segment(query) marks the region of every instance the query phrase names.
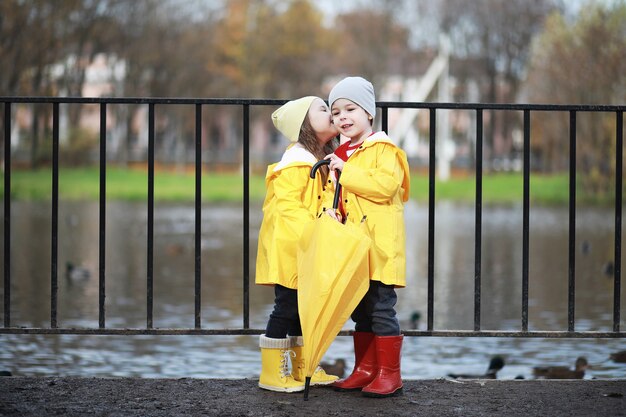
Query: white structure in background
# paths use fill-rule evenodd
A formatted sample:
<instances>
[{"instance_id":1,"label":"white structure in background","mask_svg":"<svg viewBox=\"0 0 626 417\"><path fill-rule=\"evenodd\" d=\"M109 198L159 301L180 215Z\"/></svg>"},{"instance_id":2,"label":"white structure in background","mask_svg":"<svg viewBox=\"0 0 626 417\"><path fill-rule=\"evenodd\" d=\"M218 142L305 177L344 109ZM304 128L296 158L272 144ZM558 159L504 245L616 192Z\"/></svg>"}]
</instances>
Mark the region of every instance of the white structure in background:
<instances>
[{"instance_id":1,"label":"white structure in background","mask_svg":"<svg viewBox=\"0 0 626 417\"><path fill-rule=\"evenodd\" d=\"M124 82L127 70L126 61L113 54L98 53L92 59L84 58L80 59L75 55L70 55L63 60L48 67L49 75L52 81L58 84L58 97L68 97L68 89L59 81L69 74L76 73L80 70L84 71L80 96L85 97L124 97ZM100 129L100 108L98 104L81 104L80 119L77 126L71 126L69 112L69 107L78 105L61 103L59 107L59 141L62 145L68 142L71 129L78 127L97 135ZM128 106L124 105L107 106L107 153L114 156L127 134L128 115ZM20 149L22 139L30 137L33 121L33 105L28 104L15 105L11 136L11 147L15 151ZM143 129L139 138L140 146L147 147L147 129ZM144 112L146 121L142 124L147 125L147 112Z\"/></svg>"},{"instance_id":2,"label":"white structure in background","mask_svg":"<svg viewBox=\"0 0 626 417\"><path fill-rule=\"evenodd\" d=\"M382 100L413 102L424 102L437 85L438 102L450 102L451 97L450 92L449 69L450 42L447 36L443 35L440 38L440 45L439 54L433 61L424 75L420 79L413 78L397 81L394 89L393 83L382 94ZM397 117L389 122L391 138L397 138L399 146L403 148L409 158L420 156L420 144L419 131L415 127L415 123L418 113L418 109L398 109ZM442 180L447 180L450 175L450 164L454 154L454 144L451 139L449 117L449 110L437 112L436 140L437 146L437 165L438 177ZM398 89L397 82L401 84Z\"/></svg>"},{"instance_id":3,"label":"white structure in background","mask_svg":"<svg viewBox=\"0 0 626 417\"><path fill-rule=\"evenodd\" d=\"M78 66L83 66L85 74L81 92L81 97L123 97L123 83L126 76L126 62L113 54L98 53L89 61L80 62L76 55L70 55L64 62L54 65L51 69L54 78L60 79L64 74L71 73ZM120 145L122 137L126 134L125 117L117 123L113 123L111 110L108 108L107 121L107 129L114 128L108 133L109 149L114 152ZM99 133L99 125L100 111L98 105L83 105L83 109L79 123L81 127L89 130L95 133ZM61 105L59 117L59 138L61 144L69 139L69 124L68 105ZM61 88L58 95L62 97L67 96L66 88ZM120 106L122 110L127 106Z\"/></svg>"}]
</instances>

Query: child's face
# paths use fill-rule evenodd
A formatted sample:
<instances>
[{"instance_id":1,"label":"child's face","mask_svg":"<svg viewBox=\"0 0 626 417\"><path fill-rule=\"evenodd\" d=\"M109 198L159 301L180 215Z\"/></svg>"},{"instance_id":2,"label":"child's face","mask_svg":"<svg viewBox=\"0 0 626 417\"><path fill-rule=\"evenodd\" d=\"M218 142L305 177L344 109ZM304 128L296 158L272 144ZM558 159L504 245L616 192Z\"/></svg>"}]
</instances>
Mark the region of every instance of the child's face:
<instances>
[{"instance_id":1,"label":"child's face","mask_svg":"<svg viewBox=\"0 0 626 417\"><path fill-rule=\"evenodd\" d=\"M336 125L342 135L349 137L353 140L357 140L364 135L368 135L372 132L368 114L362 107L347 99L342 98L335 101L332 105L332 115L334 124Z\"/></svg>"},{"instance_id":2,"label":"child's face","mask_svg":"<svg viewBox=\"0 0 626 417\"><path fill-rule=\"evenodd\" d=\"M320 143L325 143L327 142L338 134L336 126L332 123L332 119L329 108L323 100L317 97L312 103L309 109L308 114L309 120L313 129L316 133L317 138L319 139Z\"/></svg>"}]
</instances>

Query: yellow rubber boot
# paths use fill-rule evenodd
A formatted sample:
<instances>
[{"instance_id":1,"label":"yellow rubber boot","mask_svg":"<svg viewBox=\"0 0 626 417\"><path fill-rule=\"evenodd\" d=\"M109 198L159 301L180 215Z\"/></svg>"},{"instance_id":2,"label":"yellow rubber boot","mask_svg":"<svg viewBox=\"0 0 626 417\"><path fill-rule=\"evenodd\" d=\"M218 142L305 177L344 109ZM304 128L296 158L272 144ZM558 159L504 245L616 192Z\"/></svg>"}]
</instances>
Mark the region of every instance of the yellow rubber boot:
<instances>
[{"instance_id":1,"label":"yellow rubber boot","mask_svg":"<svg viewBox=\"0 0 626 417\"><path fill-rule=\"evenodd\" d=\"M302 353L303 340L302 336L290 336L291 344L291 348L295 353L295 355L292 359L292 374L295 380L304 383L306 377L304 367L304 360ZM326 372L318 365L311 379L311 386L329 385L338 380L338 376L326 374Z\"/></svg>"},{"instance_id":2,"label":"yellow rubber boot","mask_svg":"<svg viewBox=\"0 0 626 417\"><path fill-rule=\"evenodd\" d=\"M298 392L304 390L304 383L295 380L289 371L289 357L296 354L290 349L291 342L288 338L280 339L268 338L264 335L260 335L259 344L261 350L262 364L262 371L259 380L258 386L263 389L280 392Z\"/></svg>"}]
</instances>

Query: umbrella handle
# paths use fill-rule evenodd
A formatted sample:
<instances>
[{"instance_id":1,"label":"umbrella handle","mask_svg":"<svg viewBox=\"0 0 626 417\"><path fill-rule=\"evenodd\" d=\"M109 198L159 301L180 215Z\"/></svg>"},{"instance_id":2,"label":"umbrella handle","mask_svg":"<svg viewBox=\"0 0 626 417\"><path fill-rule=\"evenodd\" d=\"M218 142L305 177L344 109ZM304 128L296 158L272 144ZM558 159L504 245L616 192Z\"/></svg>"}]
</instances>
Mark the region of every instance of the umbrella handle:
<instances>
[{"instance_id":1,"label":"umbrella handle","mask_svg":"<svg viewBox=\"0 0 626 417\"><path fill-rule=\"evenodd\" d=\"M339 206L339 201L341 193L341 184L339 183L339 179L341 174L341 170L335 169L335 173L337 178L337 183L335 192L333 200L333 210L337 210ZM310 177L315 178L317 171L321 166L330 164L330 159L322 159L315 163L311 169L310 173Z\"/></svg>"},{"instance_id":2,"label":"umbrella handle","mask_svg":"<svg viewBox=\"0 0 626 417\"><path fill-rule=\"evenodd\" d=\"M328 165L330 164L330 160L328 159L323 159L321 160L320 160L313 165L310 171L310 178L315 178L317 170L322 166L324 165Z\"/></svg>"}]
</instances>

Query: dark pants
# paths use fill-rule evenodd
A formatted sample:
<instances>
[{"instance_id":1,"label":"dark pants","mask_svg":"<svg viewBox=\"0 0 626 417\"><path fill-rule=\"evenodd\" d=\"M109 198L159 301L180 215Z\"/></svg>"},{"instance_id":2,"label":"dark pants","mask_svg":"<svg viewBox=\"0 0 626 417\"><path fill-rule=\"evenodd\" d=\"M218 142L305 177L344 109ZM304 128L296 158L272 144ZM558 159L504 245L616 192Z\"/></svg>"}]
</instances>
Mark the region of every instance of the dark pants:
<instances>
[{"instance_id":1,"label":"dark pants","mask_svg":"<svg viewBox=\"0 0 626 417\"><path fill-rule=\"evenodd\" d=\"M274 308L269 318L265 336L271 338L286 338L287 335L294 336L302 336L302 331L298 311L297 294L297 290L292 289L279 285L275 285L275 303Z\"/></svg>"},{"instance_id":2,"label":"dark pants","mask_svg":"<svg viewBox=\"0 0 626 417\"><path fill-rule=\"evenodd\" d=\"M397 301L397 296L393 285L387 285L377 281L370 281L370 286L367 292L351 316L352 319L355 323L355 331L362 332L372 332L378 336L395 336L400 334L400 329L399 324L394 307Z\"/></svg>"}]
</instances>

